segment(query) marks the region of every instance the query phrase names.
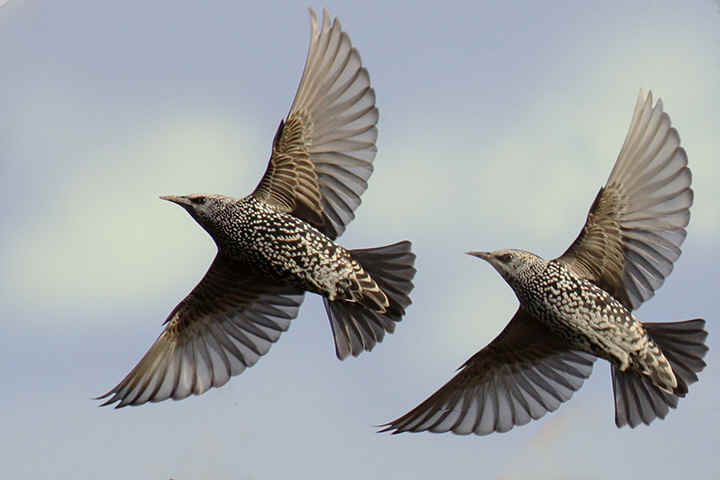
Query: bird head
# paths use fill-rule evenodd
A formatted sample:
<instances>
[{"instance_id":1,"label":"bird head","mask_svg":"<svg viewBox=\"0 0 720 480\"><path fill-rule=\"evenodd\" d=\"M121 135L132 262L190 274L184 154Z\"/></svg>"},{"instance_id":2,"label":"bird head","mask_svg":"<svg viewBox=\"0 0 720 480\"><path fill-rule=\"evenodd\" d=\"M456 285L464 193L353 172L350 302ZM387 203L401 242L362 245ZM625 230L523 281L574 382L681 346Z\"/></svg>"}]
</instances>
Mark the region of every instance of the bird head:
<instances>
[{"instance_id":1,"label":"bird head","mask_svg":"<svg viewBox=\"0 0 720 480\"><path fill-rule=\"evenodd\" d=\"M228 203L232 201L232 198L226 196L213 194L193 194L189 195L175 196L169 195L160 197L161 199L173 202L181 206L199 223L207 229L212 224L212 220L217 212L225 207Z\"/></svg>"},{"instance_id":2,"label":"bird head","mask_svg":"<svg viewBox=\"0 0 720 480\"><path fill-rule=\"evenodd\" d=\"M544 266L546 262L540 257L530 252L516 249L504 249L489 252L475 251L465 252L468 254L485 260L492 265L505 280L513 287L523 278L527 277L526 273Z\"/></svg>"}]
</instances>

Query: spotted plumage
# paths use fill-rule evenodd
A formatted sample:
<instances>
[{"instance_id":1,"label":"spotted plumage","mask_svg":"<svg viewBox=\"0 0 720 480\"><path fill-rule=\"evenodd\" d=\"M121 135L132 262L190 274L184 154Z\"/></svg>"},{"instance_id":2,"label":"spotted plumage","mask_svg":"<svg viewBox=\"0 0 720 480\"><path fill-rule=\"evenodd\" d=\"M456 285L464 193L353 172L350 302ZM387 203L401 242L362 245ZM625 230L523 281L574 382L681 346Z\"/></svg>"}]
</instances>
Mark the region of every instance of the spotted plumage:
<instances>
[{"instance_id":1,"label":"spotted plumage","mask_svg":"<svg viewBox=\"0 0 720 480\"><path fill-rule=\"evenodd\" d=\"M385 425L394 433L423 431L485 434L503 432L553 411L570 398L590 374L596 357L610 361L612 369L616 426L648 424L656 418L664 418L685 394L705 365L706 335L703 319L669 323L643 323L632 312L661 286L680 254L693 197L687 157L659 99L653 108L651 93L645 98L641 91L623 148L605 186L599 190L580 235L562 256L548 261L523 249L468 253L488 261L513 289L521 305L509 324L491 343L468 360L453 379L409 413Z\"/></svg>"},{"instance_id":2,"label":"spotted plumage","mask_svg":"<svg viewBox=\"0 0 720 480\"><path fill-rule=\"evenodd\" d=\"M505 250L502 254L486 255L479 253L475 254L493 263L493 258L502 255L509 255L510 259L500 268L508 272L505 277L530 315L545 326L553 334L562 339L568 348L590 354L608 360L623 372L630 368L642 374L651 376L659 388L669 393L678 385L669 363L656 344L648 335L641 322L626 308L608 293L566 267L558 261L547 261L529 252L518 250ZM512 269L503 269L509 262L513 262ZM521 275L514 275L519 270Z\"/></svg>"},{"instance_id":3,"label":"spotted plumage","mask_svg":"<svg viewBox=\"0 0 720 480\"><path fill-rule=\"evenodd\" d=\"M166 328L133 370L118 385L100 398L111 397L103 404L136 405L173 398L177 400L223 385L233 376L256 363L296 317L306 290L323 296L339 359L371 350L388 333L392 333L408 307L415 269L410 241L369 249L348 250L335 242L352 220L373 169L376 147L378 111L367 71L337 19L331 24L326 10L319 30L315 13L311 10L311 40L305 67L291 111L276 132L266 173L252 194L240 199L216 194L200 194L161 197L182 206L211 235L219 251L204 278L168 316Z\"/></svg>"},{"instance_id":4,"label":"spotted plumage","mask_svg":"<svg viewBox=\"0 0 720 480\"><path fill-rule=\"evenodd\" d=\"M339 299L363 303L382 314L389 305L389 300L370 275L352 256L350 252L308 223L250 196L240 200L218 195L204 195L205 208L213 208L212 215L197 215L198 221L209 231L219 247L227 255L243 261L255 269L278 281L286 281L302 289L325 296L332 301ZM172 199L182 204L182 200Z\"/></svg>"}]
</instances>

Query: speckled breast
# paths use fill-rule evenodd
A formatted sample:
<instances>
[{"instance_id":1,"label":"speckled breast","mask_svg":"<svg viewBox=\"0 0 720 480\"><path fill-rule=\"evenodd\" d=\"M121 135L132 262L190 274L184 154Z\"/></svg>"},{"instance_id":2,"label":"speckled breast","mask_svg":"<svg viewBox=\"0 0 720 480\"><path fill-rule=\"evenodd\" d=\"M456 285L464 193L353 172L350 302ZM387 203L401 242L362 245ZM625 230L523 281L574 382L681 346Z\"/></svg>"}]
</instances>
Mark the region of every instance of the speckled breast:
<instances>
[{"instance_id":1,"label":"speckled breast","mask_svg":"<svg viewBox=\"0 0 720 480\"><path fill-rule=\"evenodd\" d=\"M585 351L597 353L598 347L597 337L602 329L609 325L610 318L630 314L606 292L586 280L580 278L556 262L549 262L546 269L531 280L529 288L524 289L522 302L537 319L577 348Z\"/></svg>"},{"instance_id":2,"label":"speckled breast","mask_svg":"<svg viewBox=\"0 0 720 480\"><path fill-rule=\"evenodd\" d=\"M225 252L249 262L259 270L279 280L290 280L300 284L309 289L315 290L317 272L326 270L341 262L347 255L346 251L312 226L288 214L277 211L273 207L251 198L243 200L224 210L219 214L227 218L218 219L223 228L220 236L225 244L221 246Z\"/></svg>"}]
</instances>

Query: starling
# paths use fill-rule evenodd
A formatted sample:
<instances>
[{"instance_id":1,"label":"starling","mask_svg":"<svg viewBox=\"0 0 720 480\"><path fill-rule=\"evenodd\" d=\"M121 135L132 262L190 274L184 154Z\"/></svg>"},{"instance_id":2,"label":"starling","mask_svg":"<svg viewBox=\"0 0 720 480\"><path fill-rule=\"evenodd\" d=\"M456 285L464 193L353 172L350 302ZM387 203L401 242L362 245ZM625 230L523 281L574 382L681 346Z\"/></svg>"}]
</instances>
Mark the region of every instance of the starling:
<instances>
[{"instance_id":1,"label":"starling","mask_svg":"<svg viewBox=\"0 0 720 480\"><path fill-rule=\"evenodd\" d=\"M704 319L670 323L643 323L632 313L660 287L680 255L693 197L686 153L659 99L653 108L652 92L645 97L641 90L624 144L606 185L600 189L592 205L585 224L577 239L561 257L548 261L524 250L502 250L490 252L467 252L489 262L513 289L521 305L505 329L488 345L463 364L455 377L412 411L382 426L394 433L426 431L481 435L506 431L540 417L567 401L589 376L596 357L610 361L615 402L615 425L634 427L666 416L670 407L675 408L705 365L702 357L706 354Z\"/></svg>"},{"instance_id":2,"label":"starling","mask_svg":"<svg viewBox=\"0 0 720 480\"><path fill-rule=\"evenodd\" d=\"M137 365L118 385L100 398L110 397L103 405L116 403L120 407L202 394L212 387L219 387L263 356L296 316L306 290L323 296L339 360L371 349L388 333L392 333L410 303L415 258L408 241L371 249L348 250L334 242L353 218L373 169L376 147L378 112L368 73L337 18L331 25L326 9L320 31L315 13L311 8L311 34L309 50L299 87L287 118L281 122L273 141L271 155L265 174L253 193L239 200L225 195L205 194L160 197L182 206L205 229L216 243L218 253L201 282L169 313L164 330Z\"/></svg>"}]
</instances>

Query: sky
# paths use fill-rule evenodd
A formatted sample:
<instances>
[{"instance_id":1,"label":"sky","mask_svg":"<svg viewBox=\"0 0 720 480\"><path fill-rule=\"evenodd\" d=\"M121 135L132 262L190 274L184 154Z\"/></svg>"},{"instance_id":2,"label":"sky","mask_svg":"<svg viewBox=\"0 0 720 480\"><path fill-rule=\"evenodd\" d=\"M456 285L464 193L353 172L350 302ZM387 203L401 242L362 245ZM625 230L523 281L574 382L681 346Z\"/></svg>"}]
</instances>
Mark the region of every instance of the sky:
<instances>
[{"instance_id":1,"label":"sky","mask_svg":"<svg viewBox=\"0 0 720 480\"><path fill-rule=\"evenodd\" d=\"M717 197L720 114L720 4L709 0L685 2L428 2L340 1L312 5L340 18L370 73L380 114L376 168L355 219L339 241L348 248L372 247L410 238L417 256L414 301L399 327L370 353L338 362L320 297L309 295L291 327L256 366L202 396L118 410L102 408L91 398L113 387L139 359L160 332L167 314L201 278L215 254L212 240L181 208L158 199L158 195L206 192L243 196L252 190L265 169L273 133L290 106L304 63L309 33L307 2L8 0L0 9L0 203L0 374L5 382L0 400L0 470L5 478L271 479L288 477L434 479L445 476L497 479L719 478L716 445L719 424L720 358L716 346L718 255L720 212ZM375 426L405 413L452 377L457 368L503 328L518 306L512 291L489 265L462 252L520 247L550 258L563 252L579 232L594 196L605 181L623 141L641 87L660 95L688 153L696 197L683 253L662 289L636 312L645 321L675 321L700 317L708 320L708 366L677 410L648 427L616 429L608 365L599 361L585 386L555 413L506 433L482 437L447 434L377 434Z\"/></svg>"}]
</instances>

